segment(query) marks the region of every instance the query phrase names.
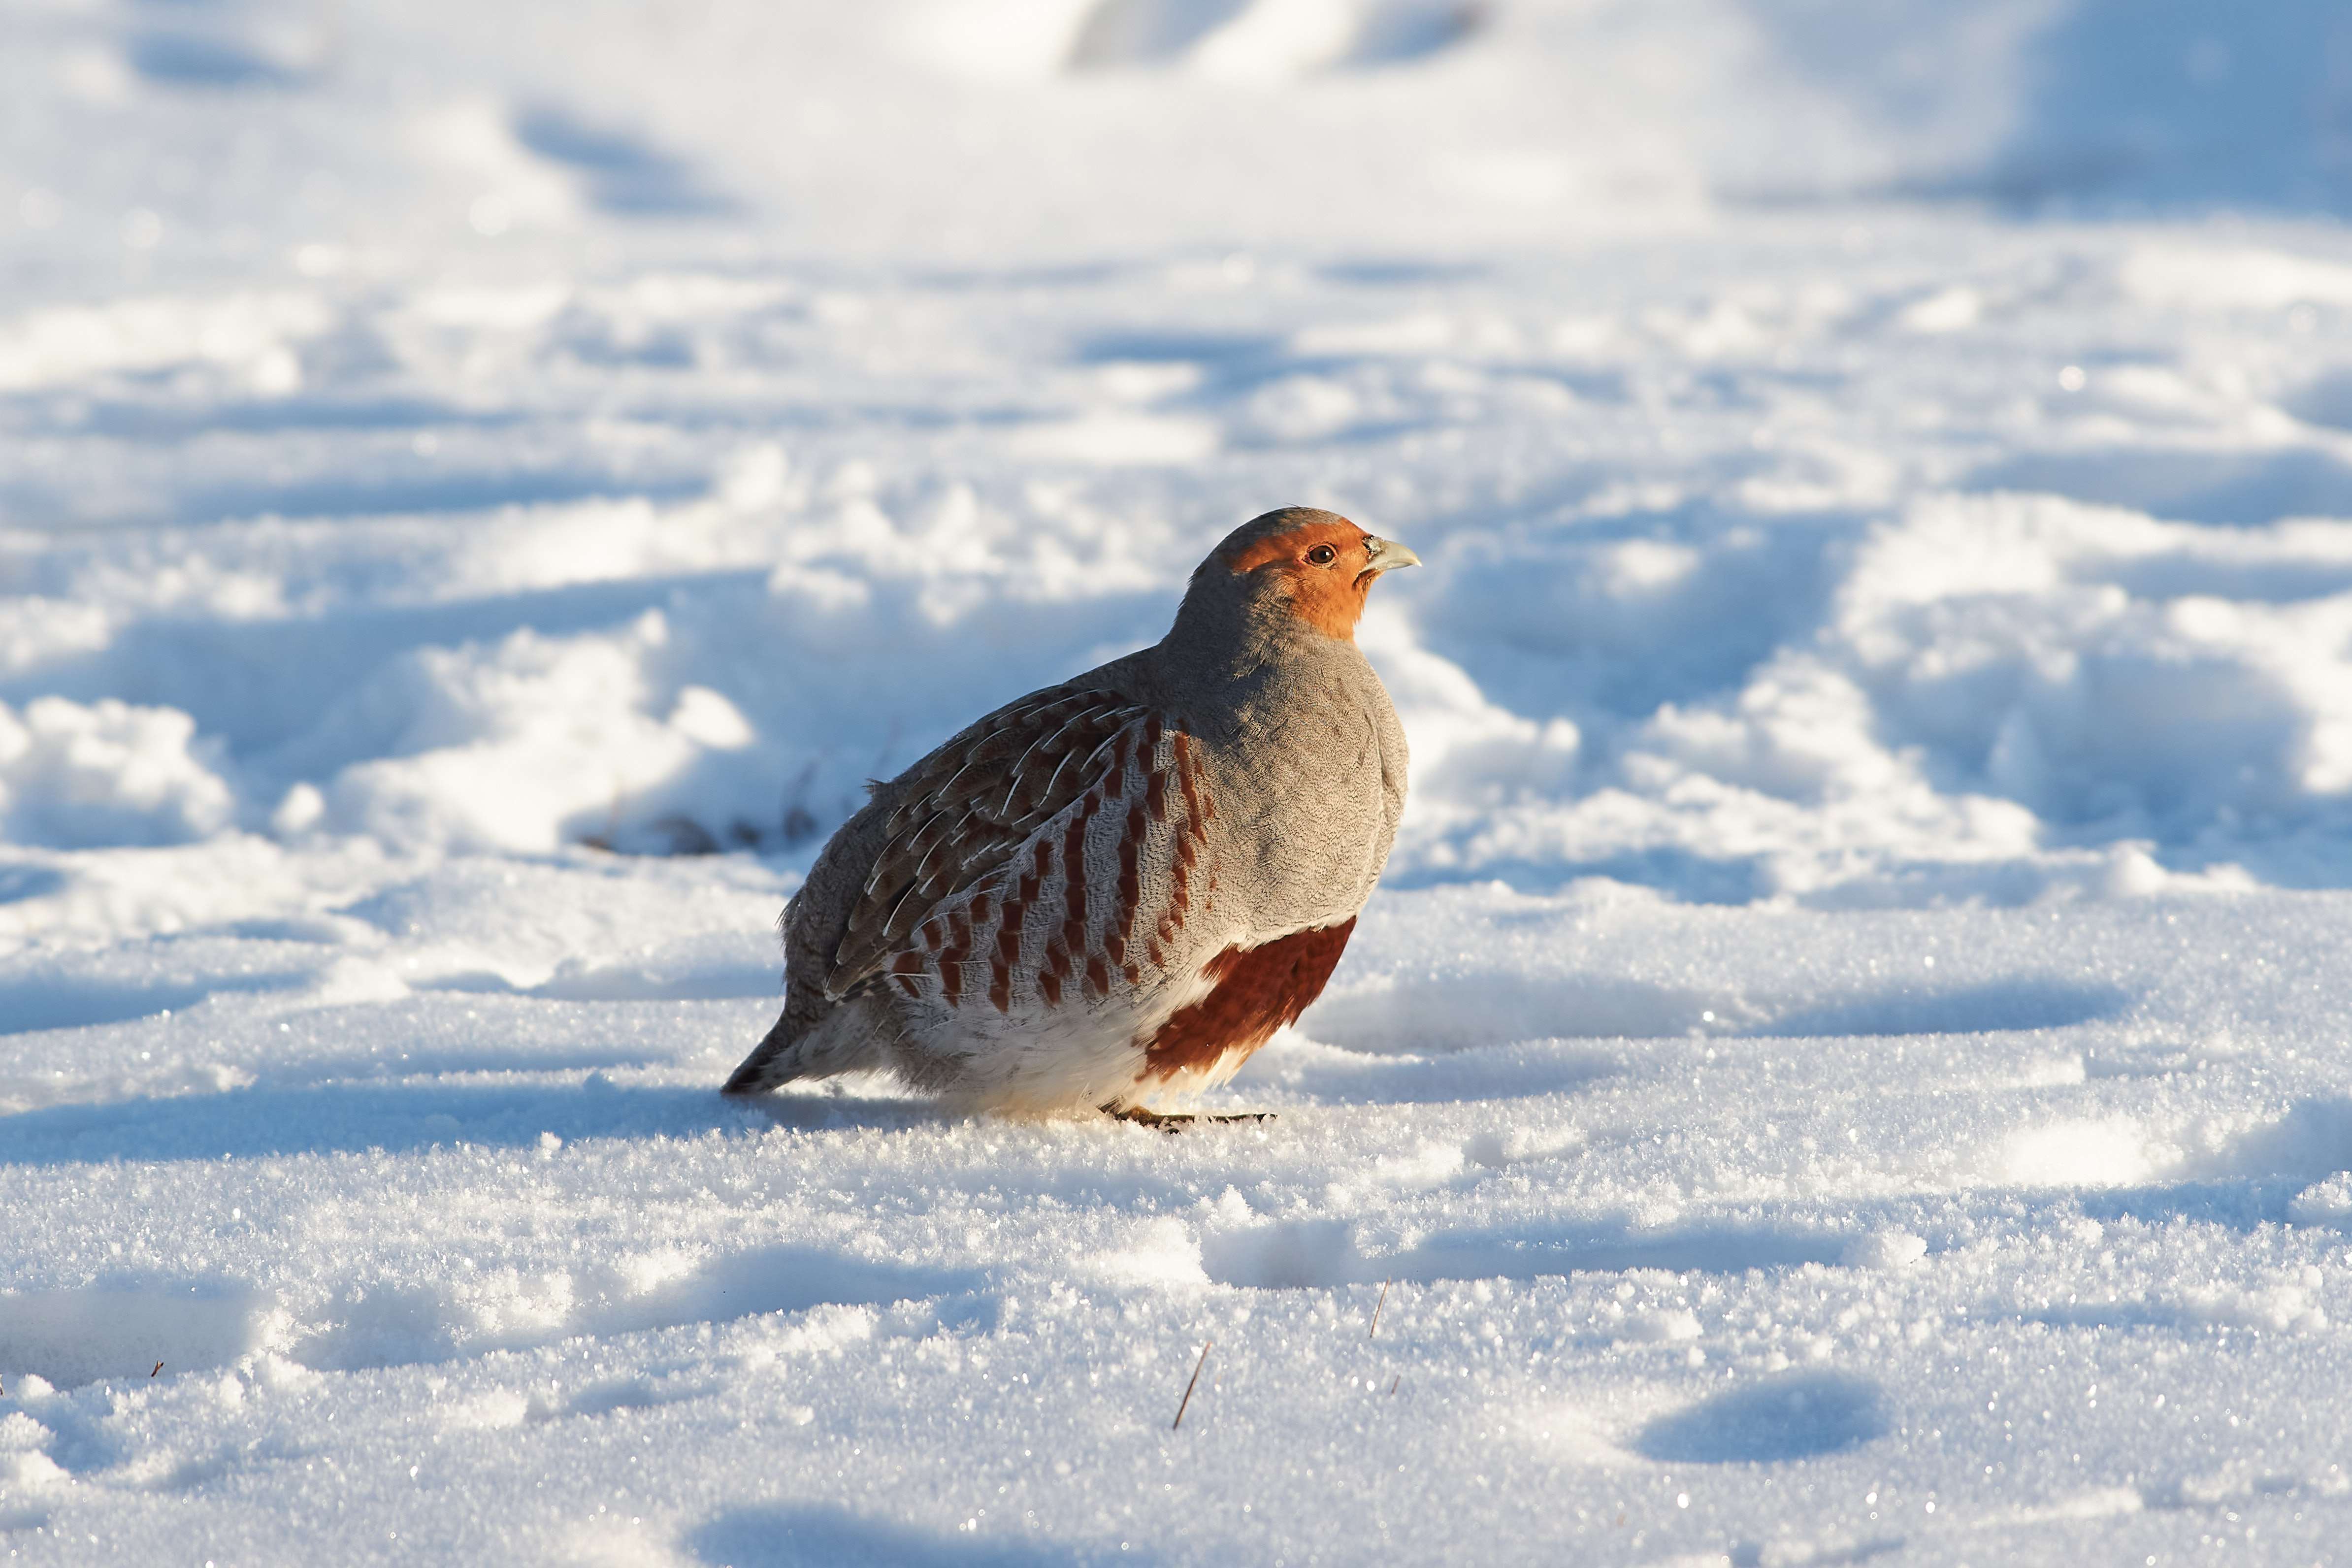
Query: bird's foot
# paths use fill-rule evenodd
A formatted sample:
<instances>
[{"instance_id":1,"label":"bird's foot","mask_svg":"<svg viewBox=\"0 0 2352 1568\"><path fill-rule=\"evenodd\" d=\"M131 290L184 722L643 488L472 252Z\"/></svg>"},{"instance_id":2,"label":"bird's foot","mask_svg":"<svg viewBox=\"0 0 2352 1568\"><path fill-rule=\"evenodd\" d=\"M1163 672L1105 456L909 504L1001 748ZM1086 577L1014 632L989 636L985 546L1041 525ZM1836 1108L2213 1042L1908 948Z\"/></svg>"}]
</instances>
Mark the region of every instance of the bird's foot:
<instances>
[{"instance_id":1,"label":"bird's foot","mask_svg":"<svg viewBox=\"0 0 2352 1568\"><path fill-rule=\"evenodd\" d=\"M1099 1108L1105 1113L1114 1118L1157 1129L1172 1136L1195 1124L1225 1124L1270 1121L1275 1116L1274 1112L1251 1112L1221 1114L1160 1113L1138 1106L1120 1107L1111 1102Z\"/></svg>"}]
</instances>

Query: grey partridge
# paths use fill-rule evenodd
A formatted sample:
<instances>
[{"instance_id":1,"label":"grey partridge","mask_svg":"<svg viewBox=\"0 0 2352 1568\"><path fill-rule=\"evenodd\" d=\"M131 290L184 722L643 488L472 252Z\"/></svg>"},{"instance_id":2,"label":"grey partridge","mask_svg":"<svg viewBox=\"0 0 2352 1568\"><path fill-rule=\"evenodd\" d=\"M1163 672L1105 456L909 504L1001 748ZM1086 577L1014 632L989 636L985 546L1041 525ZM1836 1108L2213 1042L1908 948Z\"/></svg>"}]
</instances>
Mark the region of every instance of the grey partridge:
<instances>
[{"instance_id":1,"label":"grey partridge","mask_svg":"<svg viewBox=\"0 0 2352 1568\"><path fill-rule=\"evenodd\" d=\"M1237 528L1194 571L1171 631L1158 643L992 711L888 782L831 837L782 917L787 977L782 1016L724 1086L729 1094L754 1094L792 1080L875 1069L974 1109L1035 1112L1091 1107L1158 1123L1150 1104L1221 1083L1324 988L1391 849L1406 795L1407 742L1384 689L1353 639L1373 579L1418 557L1328 510L1285 507Z\"/></svg>"}]
</instances>

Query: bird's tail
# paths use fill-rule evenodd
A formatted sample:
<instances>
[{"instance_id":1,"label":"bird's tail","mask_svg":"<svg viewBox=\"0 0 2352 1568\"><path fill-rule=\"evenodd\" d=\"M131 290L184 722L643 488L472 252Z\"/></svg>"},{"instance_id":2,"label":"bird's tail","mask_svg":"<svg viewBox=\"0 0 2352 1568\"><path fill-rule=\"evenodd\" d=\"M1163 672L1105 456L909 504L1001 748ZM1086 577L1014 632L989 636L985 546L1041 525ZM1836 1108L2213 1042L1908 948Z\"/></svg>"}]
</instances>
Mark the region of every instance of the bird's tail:
<instances>
[{"instance_id":1,"label":"bird's tail","mask_svg":"<svg viewBox=\"0 0 2352 1568\"><path fill-rule=\"evenodd\" d=\"M782 1016L752 1052L741 1062L722 1087L722 1093L732 1096L746 1096L763 1092L802 1075L802 1065L793 1047L796 1039L788 1027L788 1016Z\"/></svg>"}]
</instances>

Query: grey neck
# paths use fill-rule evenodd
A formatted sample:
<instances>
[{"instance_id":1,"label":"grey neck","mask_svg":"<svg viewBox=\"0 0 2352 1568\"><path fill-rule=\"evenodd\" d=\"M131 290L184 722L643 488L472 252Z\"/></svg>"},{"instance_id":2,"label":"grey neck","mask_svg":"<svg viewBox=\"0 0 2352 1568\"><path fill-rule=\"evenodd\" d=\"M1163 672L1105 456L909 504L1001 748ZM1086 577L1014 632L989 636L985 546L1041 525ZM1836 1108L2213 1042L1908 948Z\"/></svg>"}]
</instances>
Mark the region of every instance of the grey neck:
<instances>
[{"instance_id":1,"label":"grey neck","mask_svg":"<svg viewBox=\"0 0 2352 1568\"><path fill-rule=\"evenodd\" d=\"M1331 637L1301 621L1273 595L1189 595L1167 637L1139 657L1150 669L1161 700L1171 702L1201 734L1231 739L1256 731L1296 709L1303 692L1356 691L1376 679L1353 640Z\"/></svg>"},{"instance_id":2,"label":"grey neck","mask_svg":"<svg viewBox=\"0 0 2352 1568\"><path fill-rule=\"evenodd\" d=\"M1301 621L1275 590L1235 592L1221 584L1213 586L1226 591L1203 591L1197 583L1180 605L1173 626L1154 650L1163 668L1205 685L1225 682L1253 683L1265 670L1303 658L1317 660L1339 648L1352 649L1352 644L1335 639Z\"/></svg>"}]
</instances>

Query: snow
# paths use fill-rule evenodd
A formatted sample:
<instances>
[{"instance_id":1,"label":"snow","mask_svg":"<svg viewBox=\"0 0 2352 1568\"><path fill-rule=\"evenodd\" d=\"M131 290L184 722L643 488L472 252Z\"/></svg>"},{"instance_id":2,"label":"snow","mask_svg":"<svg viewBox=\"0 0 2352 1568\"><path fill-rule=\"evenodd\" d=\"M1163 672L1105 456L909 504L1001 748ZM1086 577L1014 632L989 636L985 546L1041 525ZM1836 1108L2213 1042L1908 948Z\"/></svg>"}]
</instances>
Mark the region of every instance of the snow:
<instances>
[{"instance_id":1,"label":"snow","mask_svg":"<svg viewBox=\"0 0 2352 1568\"><path fill-rule=\"evenodd\" d=\"M461 6L16 0L0 58L0 1548L24 1563L1618 1562L2331 1563L2351 1535L2352 1055L2339 1005L2352 931L2352 257L2341 7L2008 0L1893 9L1850 0L1135 0ZM1362 633L1414 743L1413 796L1396 855L1328 995L1213 1102L1276 1117L1168 1138L1129 1126L953 1119L866 1081L733 1106L714 1087L773 1016L776 910L860 790L992 704L1157 637L1208 542L1282 502L1340 508L1428 563L1382 584Z\"/></svg>"}]
</instances>

